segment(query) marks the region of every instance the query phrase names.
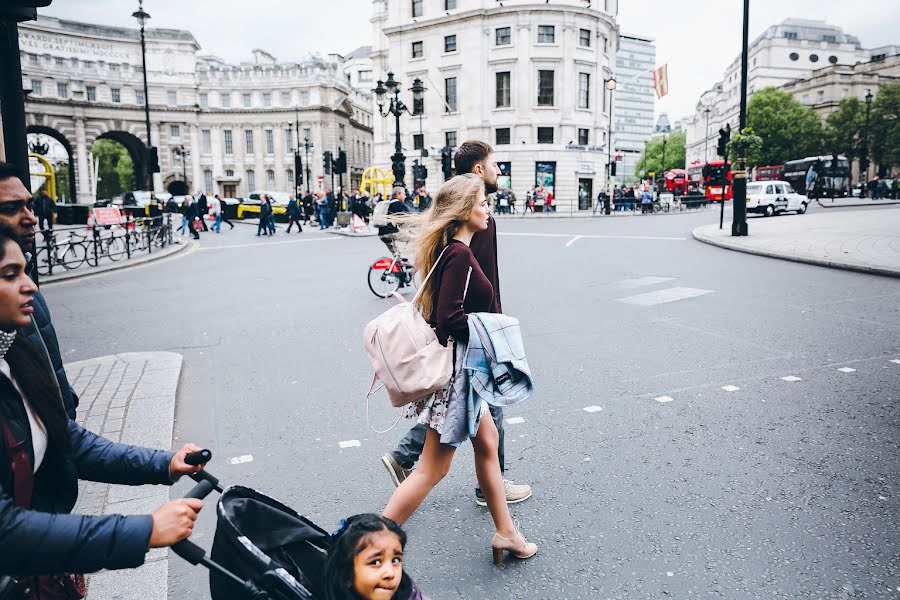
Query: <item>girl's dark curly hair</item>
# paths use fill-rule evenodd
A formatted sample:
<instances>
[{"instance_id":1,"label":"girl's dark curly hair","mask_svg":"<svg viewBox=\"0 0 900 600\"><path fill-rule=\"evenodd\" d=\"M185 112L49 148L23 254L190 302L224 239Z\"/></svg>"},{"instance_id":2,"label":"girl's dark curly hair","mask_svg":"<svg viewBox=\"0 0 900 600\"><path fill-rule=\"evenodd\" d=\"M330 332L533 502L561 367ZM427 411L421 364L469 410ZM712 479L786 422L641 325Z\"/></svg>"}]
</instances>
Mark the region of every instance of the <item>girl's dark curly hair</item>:
<instances>
[{"instance_id":1,"label":"girl's dark curly hair","mask_svg":"<svg viewBox=\"0 0 900 600\"><path fill-rule=\"evenodd\" d=\"M363 513L348 518L341 523L341 528L334 534L335 538L327 556L325 568L325 579L327 600L361 600L354 588L354 558L363 549L366 537L373 533L387 530L397 535L403 549L408 538L402 528L392 520L373 513ZM404 573L398 590L393 597L404 600L410 595L412 584L411 579Z\"/></svg>"}]
</instances>

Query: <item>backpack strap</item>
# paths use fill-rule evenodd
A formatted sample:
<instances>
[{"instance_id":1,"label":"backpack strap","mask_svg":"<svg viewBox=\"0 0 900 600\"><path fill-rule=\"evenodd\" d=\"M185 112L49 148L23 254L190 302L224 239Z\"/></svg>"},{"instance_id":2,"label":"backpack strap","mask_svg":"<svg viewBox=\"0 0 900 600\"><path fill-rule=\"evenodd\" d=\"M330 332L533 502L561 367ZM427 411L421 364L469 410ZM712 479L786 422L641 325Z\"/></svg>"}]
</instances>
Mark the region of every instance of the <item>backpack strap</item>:
<instances>
[{"instance_id":1,"label":"backpack strap","mask_svg":"<svg viewBox=\"0 0 900 600\"><path fill-rule=\"evenodd\" d=\"M449 247L449 243L441 252L428 274L422 280L418 290L411 301L414 304L422 291L426 283L429 279L439 264L442 257L446 251Z\"/></svg>"}]
</instances>

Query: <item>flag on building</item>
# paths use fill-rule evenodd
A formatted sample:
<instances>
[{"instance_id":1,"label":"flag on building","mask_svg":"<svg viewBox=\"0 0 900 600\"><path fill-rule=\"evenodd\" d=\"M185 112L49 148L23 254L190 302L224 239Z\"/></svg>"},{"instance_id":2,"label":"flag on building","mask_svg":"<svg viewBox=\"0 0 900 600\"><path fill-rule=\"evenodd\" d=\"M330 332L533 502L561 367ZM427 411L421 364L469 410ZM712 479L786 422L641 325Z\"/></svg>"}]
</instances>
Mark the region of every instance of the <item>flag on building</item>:
<instances>
[{"instance_id":1,"label":"flag on building","mask_svg":"<svg viewBox=\"0 0 900 600\"><path fill-rule=\"evenodd\" d=\"M668 90L667 64L665 64L653 71L654 88L658 99L660 99L668 94Z\"/></svg>"}]
</instances>

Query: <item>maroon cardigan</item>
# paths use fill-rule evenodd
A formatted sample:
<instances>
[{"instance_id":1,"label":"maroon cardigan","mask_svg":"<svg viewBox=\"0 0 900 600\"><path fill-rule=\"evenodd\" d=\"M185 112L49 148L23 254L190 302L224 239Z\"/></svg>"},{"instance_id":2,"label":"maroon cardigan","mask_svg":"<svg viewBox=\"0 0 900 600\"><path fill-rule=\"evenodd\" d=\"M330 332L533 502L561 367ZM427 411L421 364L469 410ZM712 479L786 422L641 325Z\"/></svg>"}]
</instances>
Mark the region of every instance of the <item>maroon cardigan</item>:
<instances>
[{"instance_id":1,"label":"maroon cardigan","mask_svg":"<svg viewBox=\"0 0 900 600\"><path fill-rule=\"evenodd\" d=\"M498 312L496 292L472 252L469 246L457 240L451 240L432 276L433 292L432 314L428 322L435 328L438 339L445 346L450 335L456 340L468 341L469 335L467 314L477 312ZM464 295L467 277L469 277L468 291Z\"/></svg>"},{"instance_id":2,"label":"maroon cardigan","mask_svg":"<svg viewBox=\"0 0 900 600\"><path fill-rule=\"evenodd\" d=\"M481 269L493 287L496 304L496 312L502 312L500 293L497 256L497 232L495 219L491 215L488 220L488 228L483 231L476 232L471 241L470 248Z\"/></svg>"}]
</instances>

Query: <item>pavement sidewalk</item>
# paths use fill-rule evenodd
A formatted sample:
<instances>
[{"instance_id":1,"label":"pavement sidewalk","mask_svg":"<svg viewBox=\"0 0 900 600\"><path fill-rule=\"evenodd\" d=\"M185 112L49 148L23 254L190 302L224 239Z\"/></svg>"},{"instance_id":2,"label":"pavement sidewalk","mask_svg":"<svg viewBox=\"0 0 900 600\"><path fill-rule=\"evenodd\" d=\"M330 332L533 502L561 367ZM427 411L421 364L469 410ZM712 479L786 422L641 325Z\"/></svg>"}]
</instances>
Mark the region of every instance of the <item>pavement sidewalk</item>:
<instances>
[{"instance_id":1,"label":"pavement sidewalk","mask_svg":"<svg viewBox=\"0 0 900 600\"><path fill-rule=\"evenodd\" d=\"M833 199L827 198L821 198L817 201L819 206L826 209L831 208L859 207L878 206L887 206L900 204L900 200L893 200L889 199L879 200L875 200L867 198L837 198Z\"/></svg>"},{"instance_id":2,"label":"pavement sidewalk","mask_svg":"<svg viewBox=\"0 0 900 600\"><path fill-rule=\"evenodd\" d=\"M116 442L167 449L172 447L176 395L182 364L182 355L168 352L147 352L112 355L66 364L66 372L80 398L78 413L80 423L87 429ZM167 600L168 549L154 549L148 553L145 564L136 570L104 571L88 576L88 600L107 600L118 599ZM80 481L79 498L73 512L84 514L148 514L169 500L169 488L165 486L122 486Z\"/></svg>"},{"instance_id":3,"label":"pavement sidewalk","mask_svg":"<svg viewBox=\"0 0 900 600\"><path fill-rule=\"evenodd\" d=\"M896 277L900 277L900 208L895 207L876 210L852 211L798 215L784 215L772 218L748 218L749 237L732 237L728 225L720 231L717 224L699 227L693 231L693 237L699 241L735 251L835 268Z\"/></svg>"}]
</instances>

